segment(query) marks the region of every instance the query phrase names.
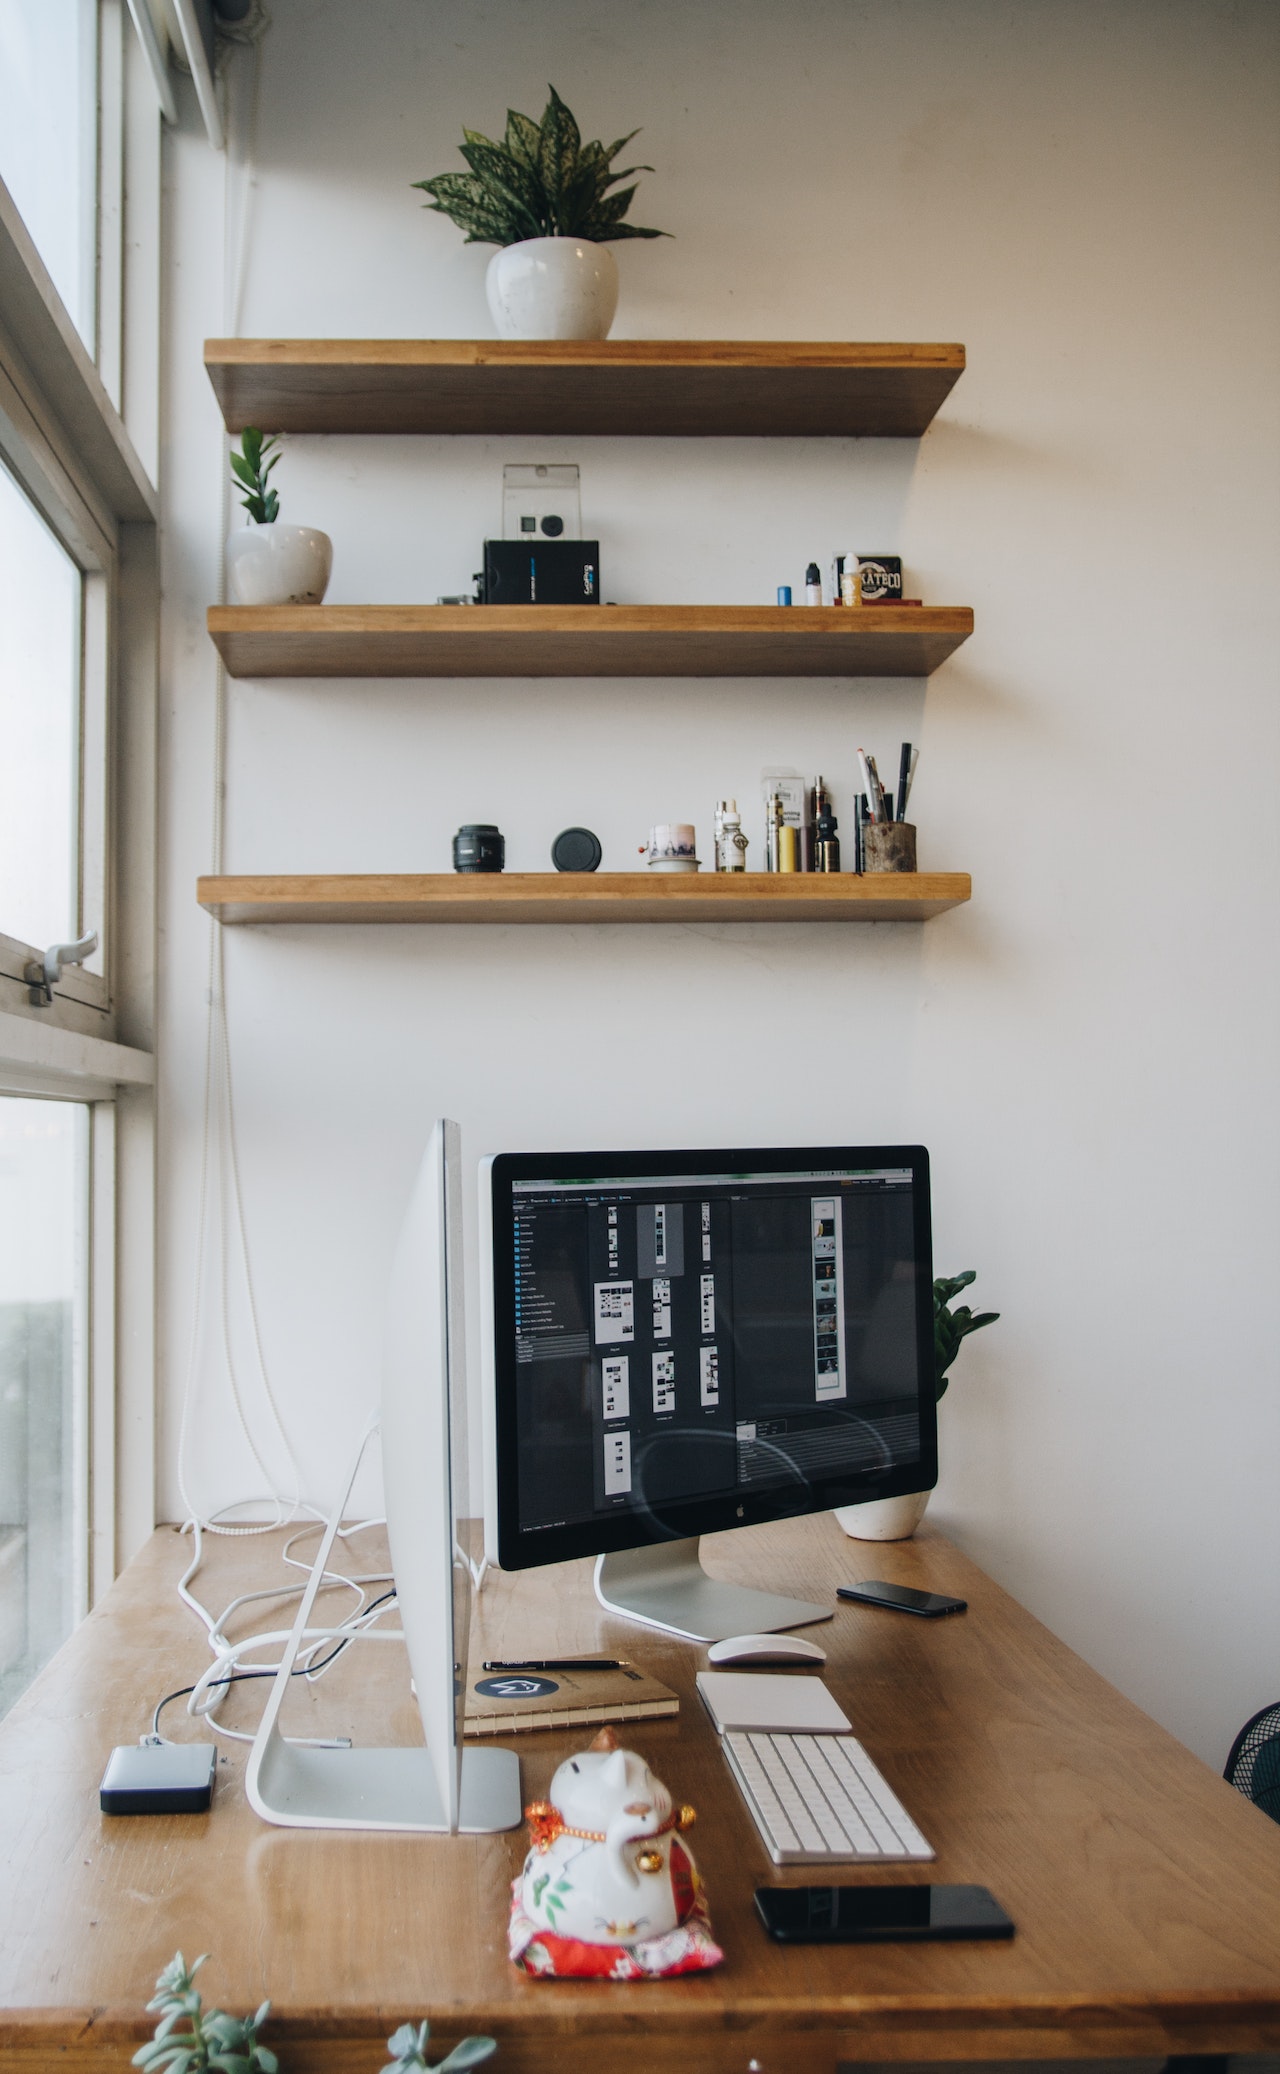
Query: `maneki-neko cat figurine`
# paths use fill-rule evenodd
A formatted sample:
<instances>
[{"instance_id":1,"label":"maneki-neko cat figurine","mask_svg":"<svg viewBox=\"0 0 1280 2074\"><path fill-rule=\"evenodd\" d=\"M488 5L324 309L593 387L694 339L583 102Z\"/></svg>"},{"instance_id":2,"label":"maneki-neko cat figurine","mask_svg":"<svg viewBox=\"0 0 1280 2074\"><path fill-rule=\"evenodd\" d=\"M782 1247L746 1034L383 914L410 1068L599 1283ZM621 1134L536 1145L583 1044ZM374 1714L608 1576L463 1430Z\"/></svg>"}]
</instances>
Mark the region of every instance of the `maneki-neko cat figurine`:
<instances>
[{"instance_id":1,"label":"maneki-neko cat figurine","mask_svg":"<svg viewBox=\"0 0 1280 2074\"><path fill-rule=\"evenodd\" d=\"M681 1835L696 1819L692 1807L674 1808L669 1791L638 1754L618 1747L616 1735L606 1726L587 1749L559 1766L552 1780L549 1799L527 1808L532 1846L525 1862L520 1897L525 1915L541 1930L585 1943L630 1946L664 1935L683 1923L694 1908L699 1886L692 1856Z\"/></svg>"}]
</instances>

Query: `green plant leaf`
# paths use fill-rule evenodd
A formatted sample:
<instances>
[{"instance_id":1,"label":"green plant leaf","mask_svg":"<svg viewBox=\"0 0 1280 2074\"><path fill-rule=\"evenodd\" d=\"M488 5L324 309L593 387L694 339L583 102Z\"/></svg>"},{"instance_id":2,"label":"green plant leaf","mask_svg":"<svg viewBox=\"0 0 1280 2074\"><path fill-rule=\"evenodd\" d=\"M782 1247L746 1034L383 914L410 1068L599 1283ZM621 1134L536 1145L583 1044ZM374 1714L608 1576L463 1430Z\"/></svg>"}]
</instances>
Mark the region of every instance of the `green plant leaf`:
<instances>
[{"instance_id":1,"label":"green plant leaf","mask_svg":"<svg viewBox=\"0 0 1280 2074\"><path fill-rule=\"evenodd\" d=\"M417 2030L412 2024L406 2023L398 2028L388 2041L388 2049L395 2059L404 2059L422 2050L426 2042L425 2037L420 2038Z\"/></svg>"},{"instance_id":2,"label":"green plant leaf","mask_svg":"<svg viewBox=\"0 0 1280 2074\"><path fill-rule=\"evenodd\" d=\"M543 218L540 210L541 196L538 178L503 148L487 144L465 146L463 153L488 196L499 198L510 210L513 222L520 223L525 236L533 237L542 234Z\"/></svg>"},{"instance_id":3,"label":"green plant leaf","mask_svg":"<svg viewBox=\"0 0 1280 2074\"><path fill-rule=\"evenodd\" d=\"M1000 1314L992 1312L975 1315L967 1304L949 1308L959 1294L976 1280L976 1270L966 1270L956 1277L937 1277L933 1285L934 1329L935 1395L939 1401L947 1387L947 1371L955 1359L964 1337L998 1320Z\"/></svg>"},{"instance_id":4,"label":"green plant leaf","mask_svg":"<svg viewBox=\"0 0 1280 2074\"><path fill-rule=\"evenodd\" d=\"M524 234L513 225L509 205L496 205L480 181L473 174L439 176L436 180L412 183L434 197L425 205L449 216L456 225L469 233L468 242L492 242L502 245L516 241Z\"/></svg>"},{"instance_id":5,"label":"green plant leaf","mask_svg":"<svg viewBox=\"0 0 1280 2074\"><path fill-rule=\"evenodd\" d=\"M572 114L553 87L549 86L549 100L542 118L542 135L539 156L539 171L546 197L553 234L568 235L561 217L561 202L564 191L575 175L581 142L580 132Z\"/></svg>"},{"instance_id":6,"label":"green plant leaf","mask_svg":"<svg viewBox=\"0 0 1280 2074\"><path fill-rule=\"evenodd\" d=\"M618 241L626 239L651 239L669 237L674 235L658 229L638 226L624 222L609 230L606 238L597 239L598 242Z\"/></svg>"},{"instance_id":7,"label":"green plant leaf","mask_svg":"<svg viewBox=\"0 0 1280 2074\"><path fill-rule=\"evenodd\" d=\"M529 169L536 172L538 165L541 142L541 131L537 123L527 116L509 108L507 115L505 141L507 149Z\"/></svg>"},{"instance_id":8,"label":"green plant leaf","mask_svg":"<svg viewBox=\"0 0 1280 2074\"><path fill-rule=\"evenodd\" d=\"M598 147L606 163L612 164L613 159L640 133L638 128L618 139L606 149L601 143ZM613 177L626 177L624 174ZM653 170L651 167L643 170Z\"/></svg>"},{"instance_id":9,"label":"green plant leaf","mask_svg":"<svg viewBox=\"0 0 1280 2074\"><path fill-rule=\"evenodd\" d=\"M434 2070L434 2074L445 2074L445 2070L450 2070L450 2074L462 2074L462 2070L475 2066L491 2056L496 2049L497 2040L486 2036L472 2035L463 2039Z\"/></svg>"},{"instance_id":10,"label":"green plant leaf","mask_svg":"<svg viewBox=\"0 0 1280 2074\"><path fill-rule=\"evenodd\" d=\"M601 198L596 204L590 217L593 222L612 227L618 223L625 214L637 189L634 185L614 195Z\"/></svg>"}]
</instances>

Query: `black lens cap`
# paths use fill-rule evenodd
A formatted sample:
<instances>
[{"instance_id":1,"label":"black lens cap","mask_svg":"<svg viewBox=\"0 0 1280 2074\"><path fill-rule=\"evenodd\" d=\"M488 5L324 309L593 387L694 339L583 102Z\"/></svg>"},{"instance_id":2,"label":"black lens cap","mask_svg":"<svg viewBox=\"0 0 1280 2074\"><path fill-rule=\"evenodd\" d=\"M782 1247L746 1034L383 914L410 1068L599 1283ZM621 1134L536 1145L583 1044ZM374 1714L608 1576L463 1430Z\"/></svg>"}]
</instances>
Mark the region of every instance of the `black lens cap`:
<instances>
[{"instance_id":1,"label":"black lens cap","mask_svg":"<svg viewBox=\"0 0 1280 2074\"><path fill-rule=\"evenodd\" d=\"M594 872L602 860L602 846L593 832L583 827L571 827L561 832L554 841L551 850L551 858L558 872Z\"/></svg>"}]
</instances>

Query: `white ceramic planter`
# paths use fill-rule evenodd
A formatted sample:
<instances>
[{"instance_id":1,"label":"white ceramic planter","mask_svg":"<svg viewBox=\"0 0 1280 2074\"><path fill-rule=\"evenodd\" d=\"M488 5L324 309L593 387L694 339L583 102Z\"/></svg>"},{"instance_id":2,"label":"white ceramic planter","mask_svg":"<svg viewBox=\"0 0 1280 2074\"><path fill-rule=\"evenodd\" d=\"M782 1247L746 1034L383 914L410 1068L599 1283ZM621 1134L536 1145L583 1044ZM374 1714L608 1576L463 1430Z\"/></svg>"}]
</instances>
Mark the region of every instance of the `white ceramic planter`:
<instances>
[{"instance_id":1,"label":"white ceramic planter","mask_svg":"<svg viewBox=\"0 0 1280 2074\"><path fill-rule=\"evenodd\" d=\"M607 246L578 239L549 237L523 241L496 252L485 275L490 312L500 338L516 340L591 340L607 338L616 310L619 283L616 262Z\"/></svg>"},{"instance_id":2,"label":"white ceramic planter","mask_svg":"<svg viewBox=\"0 0 1280 2074\"><path fill-rule=\"evenodd\" d=\"M321 603L330 577L333 551L330 537L317 529L278 522L260 525L251 524L229 536L226 551L228 601L235 605L256 606Z\"/></svg>"},{"instance_id":3,"label":"white ceramic planter","mask_svg":"<svg viewBox=\"0 0 1280 2074\"><path fill-rule=\"evenodd\" d=\"M924 1515L930 1495L929 1490L875 1501L868 1501L835 1509L835 1518L849 1537L868 1541L895 1541L911 1537Z\"/></svg>"}]
</instances>

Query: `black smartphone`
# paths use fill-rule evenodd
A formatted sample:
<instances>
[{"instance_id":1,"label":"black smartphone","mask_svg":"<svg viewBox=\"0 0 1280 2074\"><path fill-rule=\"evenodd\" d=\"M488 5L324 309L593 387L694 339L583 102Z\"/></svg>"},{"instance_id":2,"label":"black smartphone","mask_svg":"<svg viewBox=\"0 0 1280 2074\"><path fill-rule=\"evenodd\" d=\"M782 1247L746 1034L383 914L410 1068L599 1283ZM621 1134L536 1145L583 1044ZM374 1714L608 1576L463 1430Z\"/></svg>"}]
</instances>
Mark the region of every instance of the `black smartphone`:
<instances>
[{"instance_id":1,"label":"black smartphone","mask_svg":"<svg viewBox=\"0 0 1280 2074\"><path fill-rule=\"evenodd\" d=\"M867 1580L856 1585L837 1587L837 1598L885 1607L927 1617L939 1617L964 1612L968 1603L962 1599L923 1591L887 1582Z\"/></svg>"},{"instance_id":2,"label":"black smartphone","mask_svg":"<svg viewBox=\"0 0 1280 2074\"><path fill-rule=\"evenodd\" d=\"M836 1943L884 1940L935 1940L1013 1937L1015 1926L987 1889L976 1885L863 1885L836 1887L763 1887L755 1890L755 1906L765 1928L775 1940L787 1943Z\"/></svg>"}]
</instances>

